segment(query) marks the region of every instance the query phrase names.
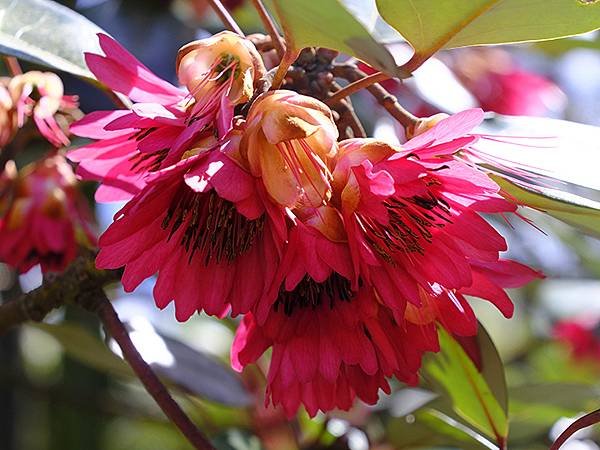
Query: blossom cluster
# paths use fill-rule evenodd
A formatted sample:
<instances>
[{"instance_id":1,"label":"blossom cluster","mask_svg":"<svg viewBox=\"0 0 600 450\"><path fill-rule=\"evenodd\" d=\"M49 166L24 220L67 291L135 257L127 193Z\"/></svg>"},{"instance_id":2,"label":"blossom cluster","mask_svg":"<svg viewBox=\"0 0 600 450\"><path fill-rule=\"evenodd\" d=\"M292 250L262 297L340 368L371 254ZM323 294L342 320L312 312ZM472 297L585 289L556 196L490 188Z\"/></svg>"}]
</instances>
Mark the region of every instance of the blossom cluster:
<instances>
[{"instance_id":1,"label":"blossom cluster","mask_svg":"<svg viewBox=\"0 0 600 450\"><path fill-rule=\"evenodd\" d=\"M392 376L406 383L416 383L423 353L438 350L437 326L442 326L458 337L477 333L477 320L465 296L476 296L490 301L508 318L514 309L504 289L517 287L539 276L539 272L499 256L507 247L504 239L481 215L514 213L516 205L503 197L498 186L485 174L454 155L479 139L471 130L483 120L482 110L471 110L418 127L415 137L399 147L372 139L338 140L338 130L331 111L322 101L287 90L263 91L267 74L260 55L250 41L226 31L207 39L193 42L178 51L177 72L181 88L160 79L108 36L99 35L102 54L86 54L88 67L101 82L135 102L131 109L92 112L71 127L71 132L94 141L68 154L78 164L78 175L101 183L95 197L99 201L126 201L99 242L98 267L112 269L124 267L122 282L126 291L133 291L144 279L157 275L153 295L161 309L174 301L177 320L184 321L201 311L218 317L244 315L232 348L232 365L240 370L272 348L266 400L281 406L290 417L302 404L311 416L334 408L349 409L356 398L374 404L380 389L388 393Z\"/></svg>"}]
</instances>

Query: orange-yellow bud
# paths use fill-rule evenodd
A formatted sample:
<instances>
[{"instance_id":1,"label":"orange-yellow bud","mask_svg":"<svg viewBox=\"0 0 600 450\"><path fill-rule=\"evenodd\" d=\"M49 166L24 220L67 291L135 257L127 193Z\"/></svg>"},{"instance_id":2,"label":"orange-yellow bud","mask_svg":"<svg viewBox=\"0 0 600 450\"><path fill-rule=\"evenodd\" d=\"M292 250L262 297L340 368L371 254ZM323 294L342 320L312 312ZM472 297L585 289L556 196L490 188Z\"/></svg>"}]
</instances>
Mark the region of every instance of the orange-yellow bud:
<instances>
[{"instance_id":1,"label":"orange-yellow bud","mask_svg":"<svg viewBox=\"0 0 600 450\"><path fill-rule=\"evenodd\" d=\"M252 97L254 83L265 75L266 70L259 53L250 41L226 30L209 38L192 42L184 46L179 50L176 64L178 77L181 84L186 86L195 99L201 99L217 87L227 83L231 83L228 95L230 101L234 104L244 103Z\"/></svg>"}]
</instances>

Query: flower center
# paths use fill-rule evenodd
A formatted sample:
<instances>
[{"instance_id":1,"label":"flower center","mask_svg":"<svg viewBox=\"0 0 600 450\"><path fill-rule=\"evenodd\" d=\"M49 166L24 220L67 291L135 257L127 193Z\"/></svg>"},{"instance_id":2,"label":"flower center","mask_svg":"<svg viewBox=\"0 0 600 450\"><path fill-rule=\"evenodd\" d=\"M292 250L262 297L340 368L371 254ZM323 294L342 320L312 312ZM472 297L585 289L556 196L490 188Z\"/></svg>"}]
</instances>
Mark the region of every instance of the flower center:
<instances>
[{"instance_id":1,"label":"flower center","mask_svg":"<svg viewBox=\"0 0 600 450\"><path fill-rule=\"evenodd\" d=\"M432 242L433 236L432 231L444 227L446 223L451 223L450 207L446 201L436 196L429 190L426 195L406 198L398 198L392 197L385 201L384 205L387 209L389 220L385 226L371 218L357 213L358 220L365 232L368 241L375 251L388 263L395 264L394 255L398 253L407 254L414 253L424 254L424 244Z\"/></svg>"},{"instance_id":2,"label":"flower center","mask_svg":"<svg viewBox=\"0 0 600 450\"><path fill-rule=\"evenodd\" d=\"M185 186L181 186L162 223L162 229L170 229L168 240L183 226L180 244L188 251L190 262L196 252L200 252L203 257L203 263L207 266L212 262L219 263L224 260L230 263L251 248L257 236L261 235L264 225L264 215L253 221L238 213L233 203L219 197L216 192L212 190L207 193L195 193Z\"/></svg>"},{"instance_id":3,"label":"flower center","mask_svg":"<svg viewBox=\"0 0 600 450\"><path fill-rule=\"evenodd\" d=\"M355 296L350 287L350 282L345 278L334 272L328 279L320 283L313 280L310 276L306 275L292 291L288 291L282 286L274 306L276 312L281 307L286 315L291 316L296 308L302 309L311 307L314 310L325 302L332 309L336 301L350 302Z\"/></svg>"}]
</instances>

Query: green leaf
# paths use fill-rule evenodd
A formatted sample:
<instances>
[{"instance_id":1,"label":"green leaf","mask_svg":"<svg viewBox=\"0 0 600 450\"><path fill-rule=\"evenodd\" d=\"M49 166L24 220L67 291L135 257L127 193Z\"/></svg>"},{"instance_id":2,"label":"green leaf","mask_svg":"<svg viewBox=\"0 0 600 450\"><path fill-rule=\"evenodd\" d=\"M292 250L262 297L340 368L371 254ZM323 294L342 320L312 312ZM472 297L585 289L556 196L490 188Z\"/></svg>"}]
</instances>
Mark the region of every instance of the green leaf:
<instances>
[{"instance_id":1,"label":"green leaf","mask_svg":"<svg viewBox=\"0 0 600 450\"><path fill-rule=\"evenodd\" d=\"M592 236L600 237L600 203L566 192L541 186L532 186L520 183L509 177L504 178L500 175L490 175L509 196L516 199L524 205L544 212Z\"/></svg>"},{"instance_id":2,"label":"green leaf","mask_svg":"<svg viewBox=\"0 0 600 450\"><path fill-rule=\"evenodd\" d=\"M503 138L491 140L481 139L474 147L485 156L478 160L476 155L474 161L491 171L492 177L508 194L527 206L540 210L593 236L600 237L600 203L592 198L600 198L600 178L597 174L597 166L594 162L600 153L600 128L562 120L527 117L515 117L494 115L492 119L486 121L478 132L490 134ZM510 136L529 136L522 138L514 139Z\"/></svg>"},{"instance_id":3,"label":"green leaf","mask_svg":"<svg viewBox=\"0 0 600 450\"><path fill-rule=\"evenodd\" d=\"M403 35L413 46L418 57L425 59L440 49L485 44L495 44L545 40L559 38L584 33L600 28L600 2L587 0L394 0L376 0L379 10L384 19Z\"/></svg>"},{"instance_id":4,"label":"green leaf","mask_svg":"<svg viewBox=\"0 0 600 450\"><path fill-rule=\"evenodd\" d=\"M284 32L288 45L297 50L307 47L318 46L333 49L357 57L372 66L393 76L401 76L393 57L383 44L378 43L361 22L343 5L341 0L271 0L272 8L276 14Z\"/></svg>"},{"instance_id":5,"label":"green leaf","mask_svg":"<svg viewBox=\"0 0 600 450\"><path fill-rule=\"evenodd\" d=\"M259 439L255 436L248 433L248 432L236 429L231 429L219 434L213 441L214 446L219 450L262 450L262 446Z\"/></svg>"},{"instance_id":6,"label":"green leaf","mask_svg":"<svg viewBox=\"0 0 600 450\"><path fill-rule=\"evenodd\" d=\"M504 412L508 416L508 399L509 399L506 379L503 362L495 345L486 329L479 322L478 329L477 342L480 350L482 361L482 367L481 372L490 389Z\"/></svg>"},{"instance_id":7,"label":"green leaf","mask_svg":"<svg viewBox=\"0 0 600 450\"><path fill-rule=\"evenodd\" d=\"M74 11L53 1L45 0L0 0L0 53L11 55L24 60L84 77L93 79L94 77L85 64L83 52L99 52L98 40L96 34L104 31L87 19Z\"/></svg>"},{"instance_id":8,"label":"green leaf","mask_svg":"<svg viewBox=\"0 0 600 450\"><path fill-rule=\"evenodd\" d=\"M448 394L452 401L455 412L468 423L486 435L502 442L506 440L508 433L508 423L507 416L484 377L477 369L472 361L457 341L443 329L439 328L439 334L441 351L430 358L424 365L425 372L435 380Z\"/></svg>"}]
</instances>

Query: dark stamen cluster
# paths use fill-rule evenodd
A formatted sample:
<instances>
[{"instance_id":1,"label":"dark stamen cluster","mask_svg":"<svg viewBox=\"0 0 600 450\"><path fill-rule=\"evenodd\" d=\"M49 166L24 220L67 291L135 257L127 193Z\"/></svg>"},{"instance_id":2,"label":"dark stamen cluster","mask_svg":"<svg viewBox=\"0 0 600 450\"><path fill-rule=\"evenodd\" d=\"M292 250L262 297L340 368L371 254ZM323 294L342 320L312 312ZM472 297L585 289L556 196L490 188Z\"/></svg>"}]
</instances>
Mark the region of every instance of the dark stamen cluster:
<instances>
[{"instance_id":1,"label":"dark stamen cluster","mask_svg":"<svg viewBox=\"0 0 600 450\"><path fill-rule=\"evenodd\" d=\"M424 196L416 196L404 199L390 198L384 203L388 211L389 217L389 223L385 227L372 219L359 216L359 220L365 231L370 244L380 256L390 263L394 263L393 253L399 252L404 253L415 253L424 254L423 241L431 243L433 238L432 229L444 227L446 223L451 223L450 206L445 200L437 197L430 191Z\"/></svg>"},{"instance_id":2,"label":"dark stamen cluster","mask_svg":"<svg viewBox=\"0 0 600 450\"><path fill-rule=\"evenodd\" d=\"M169 240L183 225L184 231L181 239L181 243L189 254L190 262L197 250L203 257L203 264L208 265L213 261L219 263L224 260L230 262L250 249L256 237L262 233L264 222L264 217L254 220L250 220L238 213L233 203L221 198L213 191L206 193L195 193L185 186L179 190L162 223L162 229L170 229Z\"/></svg>"},{"instance_id":3,"label":"dark stamen cluster","mask_svg":"<svg viewBox=\"0 0 600 450\"><path fill-rule=\"evenodd\" d=\"M311 308L314 310L324 302L328 302L330 308L333 308L336 301L342 301L347 302L351 301L354 295L350 287L350 283L347 279L334 272L327 280L321 283L316 282L310 276L306 275L293 291L288 291L282 286L274 306L276 312L281 306L285 314L290 316L296 308Z\"/></svg>"}]
</instances>

